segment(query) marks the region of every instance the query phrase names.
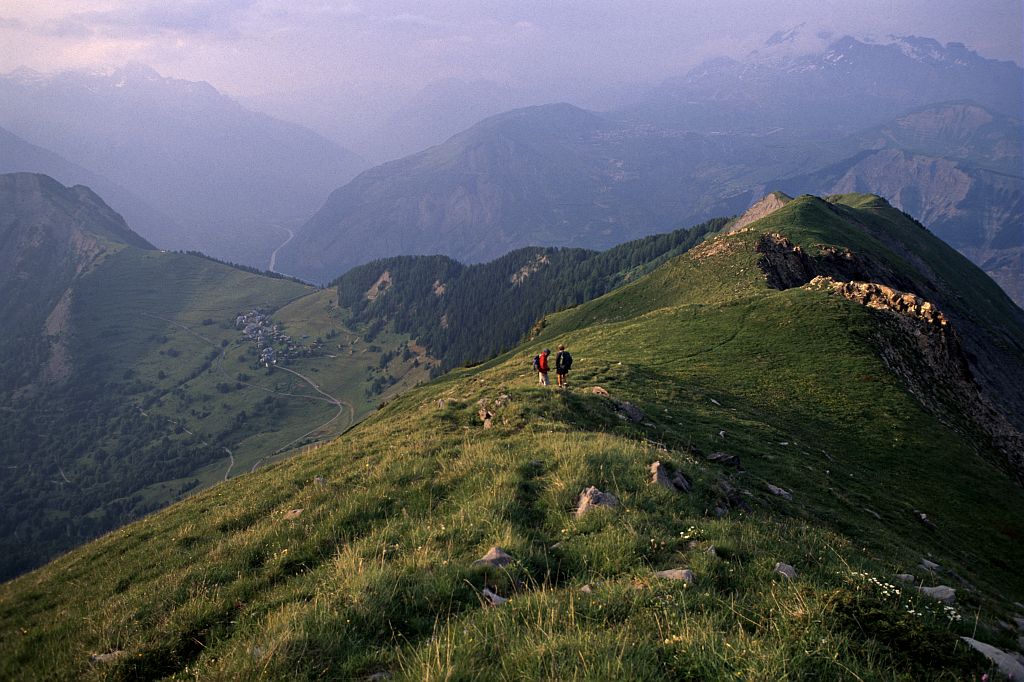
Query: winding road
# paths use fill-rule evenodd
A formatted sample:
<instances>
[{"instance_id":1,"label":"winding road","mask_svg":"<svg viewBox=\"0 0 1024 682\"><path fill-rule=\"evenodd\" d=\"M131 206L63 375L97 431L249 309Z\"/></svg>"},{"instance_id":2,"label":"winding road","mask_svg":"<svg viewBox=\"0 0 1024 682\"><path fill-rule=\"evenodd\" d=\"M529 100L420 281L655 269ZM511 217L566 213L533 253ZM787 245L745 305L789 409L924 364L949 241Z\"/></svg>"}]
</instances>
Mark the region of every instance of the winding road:
<instances>
[{"instance_id":1,"label":"winding road","mask_svg":"<svg viewBox=\"0 0 1024 682\"><path fill-rule=\"evenodd\" d=\"M271 453L257 460L250 471L253 471L266 460L275 456L286 450L296 443L328 427L347 411L350 426L355 423L355 414L354 407L349 401L333 396L322 390L318 384L308 377L294 370L275 365L275 369L291 373L300 378L316 391L320 396L281 392L270 389L249 382L233 380L224 369L221 361L226 357L226 351L216 342L200 334L187 325L174 320L143 312L144 316L163 321L180 328L197 338L221 351L216 363L216 369L226 377L236 382L271 394L326 402L338 408L338 412L327 421L278 448ZM223 480L227 480L235 463L232 451L225 447L230 461Z\"/></svg>"},{"instance_id":2,"label":"winding road","mask_svg":"<svg viewBox=\"0 0 1024 682\"><path fill-rule=\"evenodd\" d=\"M294 238L295 234L292 229L277 225L279 226L275 226L287 232L289 237L272 252L269 263L268 271L276 273L276 263L278 252L283 248Z\"/></svg>"}]
</instances>

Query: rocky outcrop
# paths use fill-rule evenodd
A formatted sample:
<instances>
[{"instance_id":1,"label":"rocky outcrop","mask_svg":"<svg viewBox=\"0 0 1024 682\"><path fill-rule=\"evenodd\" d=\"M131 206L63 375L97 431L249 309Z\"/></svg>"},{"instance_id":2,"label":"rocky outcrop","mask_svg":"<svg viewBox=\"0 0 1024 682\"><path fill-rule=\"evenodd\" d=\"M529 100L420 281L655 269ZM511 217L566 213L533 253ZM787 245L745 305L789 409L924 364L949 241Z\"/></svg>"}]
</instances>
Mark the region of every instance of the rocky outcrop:
<instances>
[{"instance_id":1,"label":"rocky outcrop","mask_svg":"<svg viewBox=\"0 0 1024 682\"><path fill-rule=\"evenodd\" d=\"M758 201L749 208L738 218L733 222L727 226L725 232L730 234L740 231L747 226L773 213L790 202L792 198L781 192L774 192L767 195Z\"/></svg>"},{"instance_id":2,"label":"rocky outcrop","mask_svg":"<svg viewBox=\"0 0 1024 682\"><path fill-rule=\"evenodd\" d=\"M669 472L667 468L659 460L650 465L651 482L662 487L674 492L690 493L694 487L692 481L680 471Z\"/></svg>"},{"instance_id":3,"label":"rocky outcrop","mask_svg":"<svg viewBox=\"0 0 1024 682\"><path fill-rule=\"evenodd\" d=\"M575 514L578 519L598 507L604 507L613 508L619 505L618 499L610 493L603 492L594 486L589 486L579 496Z\"/></svg>"},{"instance_id":4,"label":"rocky outcrop","mask_svg":"<svg viewBox=\"0 0 1024 682\"><path fill-rule=\"evenodd\" d=\"M826 287L848 299L889 315L891 327L896 333L878 337L883 360L889 369L903 380L912 394L930 411L948 422L956 422L966 417L988 435L996 446L1005 452L1012 471L1020 478L1024 477L1024 436L985 396L974 379L966 353L956 330L947 316L932 303L917 295L872 282L841 281L819 276L809 282L812 287Z\"/></svg>"},{"instance_id":5,"label":"rocky outcrop","mask_svg":"<svg viewBox=\"0 0 1024 682\"><path fill-rule=\"evenodd\" d=\"M473 566L489 567L494 568L502 568L512 563L515 559L500 547L495 546L490 548L484 556L473 562Z\"/></svg>"},{"instance_id":6,"label":"rocky outcrop","mask_svg":"<svg viewBox=\"0 0 1024 682\"><path fill-rule=\"evenodd\" d=\"M765 274L768 284L771 288L783 290L801 286L807 283L815 276L816 270L811 260L801 246L793 244L787 237L778 234L771 233L761 235L756 244L755 249L757 253L762 254L758 261L758 266Z\"/></svg>"},{"instance_id":7,"label":"rocky outcrop","mask_svg":"<svg viewBox=\"0 0 1024 682\"><path fill-rule=\"evenodd\" d=\"M694 583L695 579L695 575L691 569L669 569L667 570L657 571L655 574L656 577L669 580L681 581L689 585Z\"/></svg>"}]
</instances>

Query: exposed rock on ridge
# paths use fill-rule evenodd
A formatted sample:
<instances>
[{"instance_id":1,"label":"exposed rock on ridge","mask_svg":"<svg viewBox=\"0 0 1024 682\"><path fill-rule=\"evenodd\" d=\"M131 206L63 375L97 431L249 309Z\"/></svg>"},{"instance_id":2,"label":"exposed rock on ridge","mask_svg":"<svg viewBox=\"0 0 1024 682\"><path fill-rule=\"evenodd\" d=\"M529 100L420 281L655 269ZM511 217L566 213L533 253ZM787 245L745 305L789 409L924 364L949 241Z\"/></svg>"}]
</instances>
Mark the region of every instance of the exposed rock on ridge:
<instances>
[{"instance_id":1,"label":"exposed rock on ridge","mask_svg":"<svg viewBox=\"0 0 1024 682\"><path fill-rule=\"evenodd\" d=\"M726 233L734 233L739 231L754 222L763 218L781 208L793 199L782 192L773 192L765 196L750 207L743 214L727 227Z\"/></svg>"}]
</instances>

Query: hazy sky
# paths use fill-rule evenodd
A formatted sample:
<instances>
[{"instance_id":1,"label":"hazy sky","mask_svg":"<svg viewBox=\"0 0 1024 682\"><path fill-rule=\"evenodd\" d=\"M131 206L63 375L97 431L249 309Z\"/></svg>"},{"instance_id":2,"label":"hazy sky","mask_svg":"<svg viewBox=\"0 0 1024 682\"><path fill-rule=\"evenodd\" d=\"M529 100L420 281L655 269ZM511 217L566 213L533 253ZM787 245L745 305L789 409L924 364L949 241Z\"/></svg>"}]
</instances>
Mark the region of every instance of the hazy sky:
<instances>
[{"instance_id":1,"label":"hazy sky","mask_svg":"<svg viewBox=\"0 0 1024 682\"><path fill-rule=\"evenodd\" d=\"M1022 0L781 0L774 2L727 0L500 0L276 0L0 0L0 73L25 65L42 71L111 66L141 60L166 75L209 82L230 93L241 96L371 81L412 89L441 78L490 79L514 85L576 78L592 82L653 81L682 73L708 54L742 56L774 31L804 23L809 38L822 30L882 40L889 34L912 34L965 43L985 56L1022 62Z\"/></svg>"}]
</instances>

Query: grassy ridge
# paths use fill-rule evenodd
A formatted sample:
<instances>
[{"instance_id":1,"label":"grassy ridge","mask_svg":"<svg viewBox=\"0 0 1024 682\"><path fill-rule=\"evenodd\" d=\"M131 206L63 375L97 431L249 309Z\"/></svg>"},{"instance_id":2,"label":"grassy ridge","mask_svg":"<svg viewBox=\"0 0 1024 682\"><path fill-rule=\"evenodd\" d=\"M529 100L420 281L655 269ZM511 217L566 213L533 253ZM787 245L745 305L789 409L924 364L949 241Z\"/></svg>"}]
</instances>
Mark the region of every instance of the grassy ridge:
<instances>
[{"instance_id":1,"label":"grassy ridge","mask_svg":"<svg viewBox=\"0 0 1024 682\"><path fill-rule=\"evenodd\" d=\"M955 636L967 633L1006 647L1011 642L993 624L1024 591L1021 575L1024 493L991 463L983 443L945 426L921 408L880 360L874 334L884 323L881 314L817 289L770 290L756 270L752 232L725 237L721 250L683 255L637 283L551 318L535 343L470 370L461 370L397 398L341 438L202 493L80 549L0 588L0 676L34 679L136 679L140 678L277 679L359 678L386 671L398 679L699 679L748 678L964 679L988 670ZM536 347L563 342L574 351L573 391L537 388L528 363ZM691 495L673 493L648 483L647 467L657 459L689 475L696 485ZM918 585L944 581L958 589L956 606L947 610L890 577L900 571L915 574ZM621 507L574 518L575 497L589 484L619 496ZM583 389L597 384L646 414L637 424L620 417L613 401ZM507 569L491 570L472 565L494 544L516 557ZM689 566L697 577L691 586L655 577L655 570ZM740 456L742 471L704 461L715 450ZM774 572L776 561L796 566L798 577L789 581ZM511 600L498 608L486 606L484 587ZM477 413L482 401L494 414L494 427L485 430ZM916 567L923 556L945 567L937 576ZM714 514L731 486L737 491L726 516ZM793 491L792 502L770 493L768 483ZM926 510L935 528L922 525L914 510ZM108 662L89 660L92 654L112 654Z\"/></svg>"}]
</instances>

